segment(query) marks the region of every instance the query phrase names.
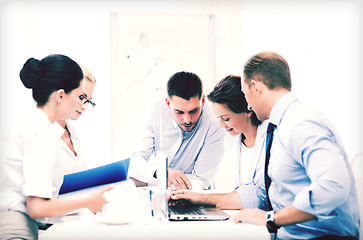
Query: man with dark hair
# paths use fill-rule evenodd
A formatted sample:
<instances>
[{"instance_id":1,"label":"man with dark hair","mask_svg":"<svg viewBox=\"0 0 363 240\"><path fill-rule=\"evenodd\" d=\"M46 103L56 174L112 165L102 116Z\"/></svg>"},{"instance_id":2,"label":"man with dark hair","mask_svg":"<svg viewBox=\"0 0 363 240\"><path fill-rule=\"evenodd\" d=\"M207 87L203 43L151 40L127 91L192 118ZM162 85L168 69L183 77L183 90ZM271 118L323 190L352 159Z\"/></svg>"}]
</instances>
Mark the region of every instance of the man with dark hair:
<instances>
[{"instance_id":1,"label":"man with dark hair","mask_svg":"<svg viewBox=\"0 0 363 240\"><path fill-rule=\"evenodd\" d=\"M233 220L237 222L242 219L257 224L265 224L270 232L279 239L359 239L359 210L356 187L351 167L338 133L329 121L319 113L300 102L291 92L291 83L289 66L286 60L278 54L273 52L261 52L248 60L244 68L244 81L242 88L250 108L255 112L260 120L269 120L266 138L265 189L257 189L256 194L252 194L248 197L263 203L261 209L254 209L244 205L244 209Z\"/></svg>"},{"instance_id":2,"label":"man with dark hair","mask_svg":"<svg viewBox=\"0 0 363 240\"><path fill-rule=\"evenodd\" d=\"M191 180L199 180L205 189L209 187L223 156L223 138L225 134L223 129L219 128L218 123L209 106L205 105L205 97L202 92L202 83L200 79L196 74L189 72L178 72L171 77L167 84L168 97L161 101L157 102L149 115L145 120L145 124L141 130L137 145L135 150L131 157L129 175L132 178L147 184L152 185L157 184L157 166L156 159L151 159L154 152L161 151L167 155L169 167L168 170L168 185L173 188L178 189L192 189Z\"/></svg>"}]
</instances>

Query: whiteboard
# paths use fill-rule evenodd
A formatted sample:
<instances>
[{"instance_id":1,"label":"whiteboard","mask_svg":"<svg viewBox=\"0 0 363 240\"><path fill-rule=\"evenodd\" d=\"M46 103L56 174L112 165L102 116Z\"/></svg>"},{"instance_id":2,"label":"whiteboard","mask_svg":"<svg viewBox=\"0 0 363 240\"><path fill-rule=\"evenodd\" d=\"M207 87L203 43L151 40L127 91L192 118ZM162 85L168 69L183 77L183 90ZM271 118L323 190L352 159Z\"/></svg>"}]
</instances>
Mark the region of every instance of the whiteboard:
<instances>
[{"instance_id":1,"label":"whiteboard","mask_svg":"<svg viewBox=\"0 0 363 240\"><path fill-rule=\"evenodd\" d=\"M112 12L110 16L111 20L111 77L112 125L112 158L117 160L132 153L132 144L139 129L147 109L157 98L166 97L166 85L168 80L175 72L188 71L196 73L202 79L204 93L209 92L211 85L215 83L215 24L214 15L208 14L177 13L173 14L167 13Z\"/></svg>"}]
</instances>

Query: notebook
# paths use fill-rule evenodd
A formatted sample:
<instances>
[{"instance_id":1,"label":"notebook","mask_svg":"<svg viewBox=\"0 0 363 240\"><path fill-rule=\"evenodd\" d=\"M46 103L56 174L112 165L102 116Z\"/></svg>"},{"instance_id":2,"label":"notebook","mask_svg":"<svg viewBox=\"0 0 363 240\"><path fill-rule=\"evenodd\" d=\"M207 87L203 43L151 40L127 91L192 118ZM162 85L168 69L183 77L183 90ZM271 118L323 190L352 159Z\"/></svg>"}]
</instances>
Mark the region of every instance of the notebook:
<instances>
[{"instance_id":1,"label":"notebook","mask_svg":"<svg viewBox=\"0 0 363 240\"><path fill-rule=\"evenodd\" d=\"M225 220L229 219L229 215L214 205L208 204L194 204L188 200L184 199L177 200L167 199L168 203L168 214L169 220L173 221L208 220ZM162 164L163 171L157 171L160 172L166 173L161 176L158 173L158 178L161 177L162 184L164 185L165 189L168 189L168 160L165 154L158 153L158 157L162 157Z\"/></svg>"}]
</instances>

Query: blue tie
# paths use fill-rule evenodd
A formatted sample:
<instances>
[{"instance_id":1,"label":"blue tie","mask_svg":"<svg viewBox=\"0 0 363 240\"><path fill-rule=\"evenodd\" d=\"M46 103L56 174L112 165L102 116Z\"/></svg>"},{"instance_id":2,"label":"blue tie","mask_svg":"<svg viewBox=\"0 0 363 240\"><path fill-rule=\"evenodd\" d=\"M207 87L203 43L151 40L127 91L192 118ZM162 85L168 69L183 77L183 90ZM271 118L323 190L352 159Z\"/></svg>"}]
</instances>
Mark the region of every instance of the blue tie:
<instances>
[{"instance_id":1,"label":"blue tie","mask_svg":"<svg viewBox=\"0 0 363 240\"><path fill-rule=\"evenodd\" d=\"M267 131L266 142L266 152L265 165L265 169L264 174L265 180L266 194L269 208L272 210L272 206L269 197L268 190L270 186L271 182L271 180L267 173L268 171L268 167L270 156L270 151L272 143L273 137L272 139L274 128L275 130L276 125L269 123Z\"/></svg>"}]
</instances>

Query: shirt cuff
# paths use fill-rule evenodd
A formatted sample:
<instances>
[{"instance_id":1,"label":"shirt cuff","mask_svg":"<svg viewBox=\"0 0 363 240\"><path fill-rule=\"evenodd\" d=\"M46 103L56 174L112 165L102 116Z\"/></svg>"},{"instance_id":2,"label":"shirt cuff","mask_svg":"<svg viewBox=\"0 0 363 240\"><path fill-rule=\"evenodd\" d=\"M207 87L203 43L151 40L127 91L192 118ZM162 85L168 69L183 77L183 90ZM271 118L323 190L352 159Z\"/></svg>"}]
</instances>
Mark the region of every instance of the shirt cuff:
<instances>
[{"instance_id":1,"label":"shirt cuff","mask_svg":"<svg viewBox=\"0 0 363 240\"><path fill-rule=\"evenodd\" d=\"M150 185L154 185L157 184L157 180L153 177L156 170L157 170L157 166L153 164L151 164L147 161L144 159L140 157L130 158L129 172L129 176L141 181L146 182Z\"/></svg>"},{"instance_id":2,"label":"shirt cuff","mask_svg":"<svg viewBox=\"0 0 363 240\"><path fill-rule=\"evenodd\" d=\"M306 212L310 214L314 215L317 217L318 221L322 220L326 220L331 219L337 217L337 216L336 212L332 212L328 215L324 214L320 214L315 210L314 209L311 203L310 199L312 199L312 192L310 189L306 189L306 190L301 191L295 198L292 204L292 206L301 211ZM320 212L323 212L323 209L318 208L320 209Z\"/></svg>"},{"instance_id":3,"label":"shirt cuff","mask_svg":"<svg viewBox=\"0 0 363 240\"><path fill-rule=\"evenodd\" d=\"M240 186L235 190L237 193L239 197L243 208L258 208L260 204L260 203L259 199L257 195L256 188L257 186L251 183L252 184L248 184Z\"/></svg>"},{"instance_id":4,"label":"shirt cuff","mask_svg":"<svg viewBox=\"0 0 363 240\"><path fill-rule=\"evenodd\" d=\"M45 198L52 198L52 186L48 184L32 182L33 183L28 183L24 185L23 190L23 192L24 196L31 196Z\"/></svg>"}]
</instances>

